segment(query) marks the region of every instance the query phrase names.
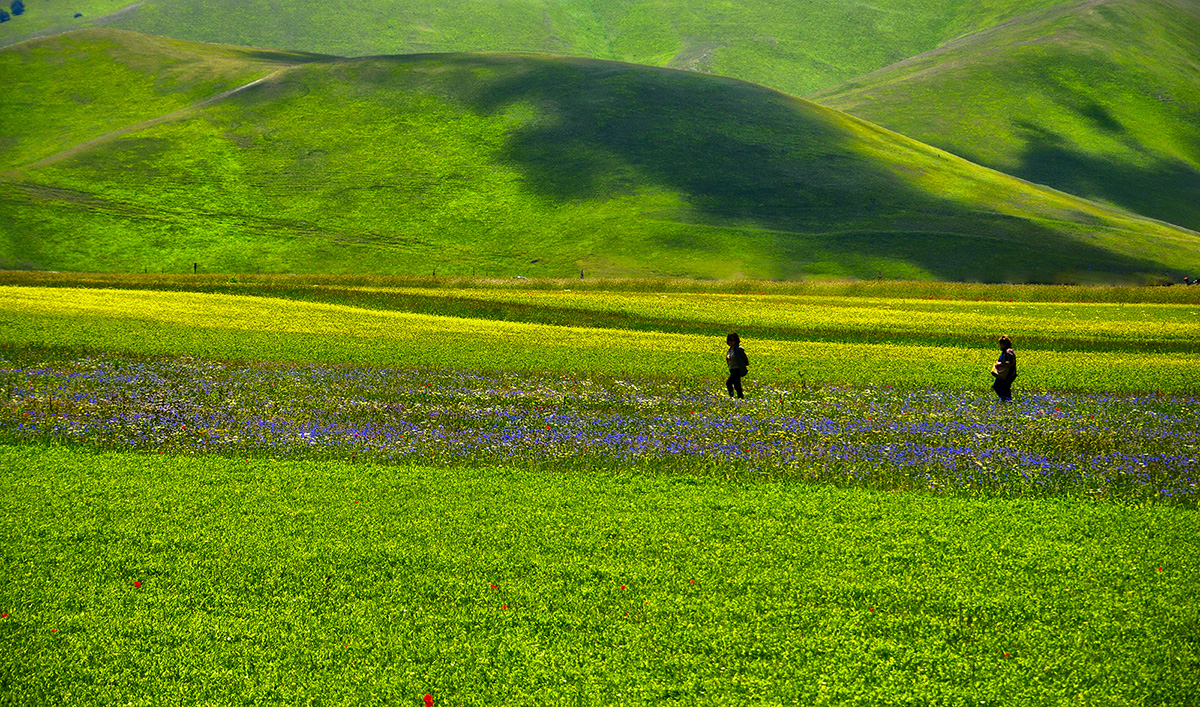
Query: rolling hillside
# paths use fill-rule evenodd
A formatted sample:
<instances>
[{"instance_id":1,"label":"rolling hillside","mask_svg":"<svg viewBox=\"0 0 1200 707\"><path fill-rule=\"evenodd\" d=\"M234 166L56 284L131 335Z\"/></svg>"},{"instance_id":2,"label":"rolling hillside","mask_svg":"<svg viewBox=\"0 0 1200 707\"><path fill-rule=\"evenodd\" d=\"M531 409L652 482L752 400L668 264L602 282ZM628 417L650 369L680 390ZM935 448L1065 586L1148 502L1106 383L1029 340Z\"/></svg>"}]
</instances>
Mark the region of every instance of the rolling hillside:
<instances>
[{"instance_id":1,"label":"rolling hillside","mask_svg":"<svg viewBox=\"0 0 1200 707\"><path fill-rule=\"evenodd\" d=\"M1145 215L1200 231L1200 4L1190 0L1086 0L1034 13L817 94L814 99L987 166L1077 195L1113 203Z\"/></svg>"},{"instance_id":2,"label":"rolling hillside","mask_svg":"<svg viewBox=\"0 0 1200 707\"><path fill-rule=\"evenodd\" d=\"M160 84L160 66L200 66L216 52L228 62L211 90L248 78L245 89L180 110L167 100L168 118L148 121L148 110L128 117L141 126L97 140L47 157L32 153L0 181L0 258L10 266L73 270L190 270L194 262L207 271L423 273L569 276L582 268L590 274L781 278L820 274L899 278L1010 280L1141 279L1200 270L1200 236L1003 176L821 106L732 79L599 61L515 55L432 55L345 60L250 53L179 43L163 44L159 61L146 59L147 38L113 30L94 30L4 49L0 61L17 66L32 91L89 92L87 104L122 103L122 96ZM21 144L66 144L77 122L65 115L28 126ZM103 50L105 61L70 60L64 55L93 56Z\"/></svg>"},{"instance_id":3,"label":"rolling hillside","mask_svg":"<svg viewBox=\"0 0 1200 707\"><path fill-rule=\"evenodd\" d=\"M20 165L26 165L116 131L126 129L216 97L287 66L323 58L318 56L202 45L122 32L84 31L23 44L0 52L0 74L5 77L4 91L0 91L0 171Z\"/></svg>"},{"instance_id":4,"label":"rolling hillside","mask_svg":"<svg viewBox=\"0 0 1200 707\"><path fill-rule=\"evenodd\" d=\"M997 170L1090 199L1096 199L1193 230L1200 230L1200 59L1200 6L1193 0L885 0L868 4L823 0L799 4L782 0L611 0L601 4L582 0L369 0L339 4L305 0L235 0L217 5L199 0L27 0L24 14L0 25L0 45L93 24L182 39L257 47L285 48L346 56L472 51L539 52L685 69L743 79L826 104Z\"/></svg>"},{"instance_id":5,"label":"rolling hillside","mask_svg":"<svg viewBox=\"0 0 1200 707\"><path fill-rule=\"evenodd\" d=\"M232 0L220 3L191 0L26 0L26 13L0 25L0 46L47 32L58 32L99 24L155 35L208 42L311 51L347 56L429 52L506 51L551 53L688 69L745 79L800 96L940 46L947 40L988 27L1030 11L1062 4L1064 0L876 0L870 4L825 0L800 3L783 0L608 0L600 4L589 0L361 0L355 2Z\"/></svg>"}]
</instances>

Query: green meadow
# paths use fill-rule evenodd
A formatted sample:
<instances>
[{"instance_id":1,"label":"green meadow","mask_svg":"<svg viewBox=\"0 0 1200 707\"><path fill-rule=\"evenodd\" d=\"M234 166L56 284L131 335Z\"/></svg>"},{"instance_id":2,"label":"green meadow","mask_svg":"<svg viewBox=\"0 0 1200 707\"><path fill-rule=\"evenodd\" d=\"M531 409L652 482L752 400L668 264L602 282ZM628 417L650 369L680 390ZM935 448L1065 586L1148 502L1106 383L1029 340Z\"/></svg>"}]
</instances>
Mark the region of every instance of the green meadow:
<instances>
[{"instance_id":1,"label":"green meadow","mask_svg":"<svg viewBox=\"0 0 1200 707\"><path fill-rule=\"evenodd\" d=\"M25 81L0 116L13 124L13 167L0 180L0 261L10 267L76 271L293 273L298 272L568 277L582 270L595 276L797 279L809 276L1009 282L1139 282L1175 279L1200 268L1200 235L993 172L816 104L735 80L633 65L529 55L436 55L339 60L167 43L113 30L93 30L6 48L0 56ZM70 126L71 104L122 105L128 83L146 106L130 110L128 131L109 122L80 133ZM23 121L18 106L45 85L58 97L56 120ZM197 95L250 79L240 89L176 108ZM176 79L159 81L165 66L175 66ZM88 142L47 155L51 148L84 139ZM75 70L64 76L55 66L64 60ZM111 61L79 59L94 51Z\"/></svg>"},{"instance_id":2,"label":"green meadow","mask_svg":"<svg viewBox=\"0 0 1200 707\"><path fill-rule=\"evenodd\" d=\"M936 47L949 39L1002 22L1032 10L1063 4L1054 0L1032 0L968 2L961 0L883 0L871 4L760 2L643 2L628 0L598 4L576 0L542 0L521 3L412 0L400 3L371 0L337 5L310 0L295 0L285 4L240 0L223 3L219 8L197 0L144 0L134 3L117 0L29 0L25 14L0 25L0 46L46 32L61 32L93 26L108 26L154 35L212 43L308 51L346 56L471 51L513 51L576 56L693 70L744 79L801 96Z\"/></svg>"},{"instance_id":3,"label":"green meadow","mask_svg":"<svg viewBox=\"0 0 1200 707\"><path fill-rule=\"evenodd\" d=\"M212 704L401 705L1200 705L1199 287L1146 287L1200 275L1200 10L1183 0L879 0L873 3L679 0L416 0L349 3L169 0L25 0L26 12L0 24L0 629L0 706ZM1019 360L1013 401L998 402L990 374L999 334L1012 336ZM751 361L743 400L726 391L726 332L739 331Z\"/></svg>"},{"instance_id":4,"label":"green meadow","mask_svg":"<svg viewBox=\"0 0 1200 707\"><path fill-rule=\"evenodd\" d=\"M700 294L745 294L975 302L1134 304L1200 304L1200 292L1185 287L1097 286L926 281L811 279L791 281L773 280L710 280L667 278L507 278L436 276L399 277L374 275L270 274L167 274L9 270L0 272L0 284L20 286L149 290L253 295L399 309L408 307L400 293L424 291L431 297L471 300L477 290L540 292L546 291L611 293ZM489 320L504 316L479 316Z\"/></svg>"},{"instance_id":5,"label":"green meadow","mask_svg":"<svg viewBox=\"0 0 1200 707\"><path fill-rule=\"evenodd\" d=\"M1194 511L1055 500L974 500L856 491L791 484L736 484L683 477L538 473L504 469L434 468L188 457L0 446L4 499L0 639L6 658L0 667L4 704L263 704L419 705L425 693L442 705L531 704L1038 704L1072 702L1113 705L1188 704L1197 697L1197 517Z\"/></svg>"},{"instance_id":6,"label":"green meadow","mask_svg":"<svg viewBox=\"0 0 1200 707\"><path fill-rule=\"evenodd\" d=\"M282 405L273 426L294 415L321 425L369 410L375 420L428 419L437 438L456 427L448 413L490 418L526 409L552 441L572 404L607 420L649 406L648 431L674 413L660 400L716 385L726 326L742 327L752 360L748 405L713 411L719 443L724 418L780 411L854 402L847 415L878 415L889 396L925 396L930 403L900 409L931 424L984 430L959 405L1006 417L975 398L987 384L995 327L1012 327L1023 362L1013 416L994 424L1030 426L1029 450L1161 454L1166 443L1184 452L1195 431L1174 407L1193 403L1197 300L1186 288L1015 287L934 283L654 283L647 281L448 281L354 278L9 274L0 290L0 420L0 572L0 704L423 704L562 704L1190 704L1200 696L1196 556L1200 535L1194 503L1158 496L906 491L885 481L820 482L816 466L761 478L730 462L658 462L465 464L432 457L385 462L370 454L248 446L208 450L190 441L190 427L241 404L252 417ZM129 447L110 424L166 414L147 426L149 446ZM439 376L497 382L492 390L436 391L416 384ZM157 377L175 363L199 375L203 394L172 393L180 383ZM114 393L71 393L73 381L124 380ZM344 377L366 376L357 393L336 387ZM217 422L214 440L234 440L228 422ZM1143 415L1110 420L1105 405ZM81 420L80 438L54 432ZM205 369L234 377L204 382ZM30 437L30 414L46 420ZM128 406L148 394L142 413Z\"/></svg>"},{"instance_id":7,"label":"green meadow","mask_svg":"<svg viewBox=\"0 0 1200 707\"><path fill-rule=\"evenodd\" d=\"M1200 187L1200 50L1194 37L1200 36L1200 10L1195 4L1165 0L1139 0L1135 2L1071 3L1031 13L1005 25L946 44L938 49L814 95L816 100L997 170L1079 196L1104 201L1194 230L1200 230L1200 208L1195 197Z\"/></svg>"},{"instance_id":8,"label":"green meadow","mask_svg":"<svg viewBox=\"0 0 1200 707\"><path fill-rule=\"evenodd\" d=\"M711 376L727 331L740 328L755 351L757 380L780 383L925 386L954 391L987 385L995 337L1004 332L1030 344L1022 370L1022 383L1032 389L1175 393L1195 392L1197 305L938 302L744 295L681 297L543 291L526 295L565 318L576 312L581 320L568 325L474 318L321 302L207 293L0 286L0 320L9 342L25 346L108 351L155 355L189 355L212 359L293 361L461 369L579 372L697 380Z\"/></svg>"}]
</instances>

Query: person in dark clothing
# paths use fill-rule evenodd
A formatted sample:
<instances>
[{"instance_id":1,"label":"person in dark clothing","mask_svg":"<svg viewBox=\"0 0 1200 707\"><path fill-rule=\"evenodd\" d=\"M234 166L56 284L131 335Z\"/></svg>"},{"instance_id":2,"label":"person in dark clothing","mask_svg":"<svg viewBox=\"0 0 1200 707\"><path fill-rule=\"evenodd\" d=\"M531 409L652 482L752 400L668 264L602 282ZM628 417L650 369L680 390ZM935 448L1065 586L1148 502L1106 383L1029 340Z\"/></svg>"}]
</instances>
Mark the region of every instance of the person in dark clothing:
<instances>
[{"instance_id":1,"label":"person in dark clothing","mask_svg":"<svg viewBox=\"0 0 1200 707\"><path fill-rule=\"evenodd\" d=\"M999 338L998 343L1001 352L999 358L992 368L992 374L995 379L992 387L1002 402L1007 402L1012 400L1012 384L1017 375L1016 358L1011 339L1006 335Z\"/></svg>"},{"instance_id":2,"label":"person in dark clothing","mask_svg":"<svg viewBox=\"0 0 1200 707\"><path fill-rule=\"evenodd\" d=\"M729 347L726 356L729 374L726 384L730 398L735 397L740 399L744 398L741 380L748 373L748 358L744 350L740 345L740 336L735 332L727 335L726 341Z\"/></svg>"}]
</instances>

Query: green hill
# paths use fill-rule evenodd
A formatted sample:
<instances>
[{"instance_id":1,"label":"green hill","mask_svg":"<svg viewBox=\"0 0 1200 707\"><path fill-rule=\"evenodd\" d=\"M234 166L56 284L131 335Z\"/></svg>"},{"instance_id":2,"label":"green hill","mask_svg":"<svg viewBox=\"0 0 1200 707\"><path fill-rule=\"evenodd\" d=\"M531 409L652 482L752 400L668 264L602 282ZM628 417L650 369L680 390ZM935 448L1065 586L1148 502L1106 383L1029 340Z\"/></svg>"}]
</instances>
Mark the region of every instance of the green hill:
<instances>
[{"instance_id":1,"label":"green hill","mask_svg":"<svg viewBox=\"0 0 1200 707\"><path fill-rule=\"evenodd\" d=\"M345 56L470 51L540 52L686 69L738 78L814 99L986 166L1086 198L1104 201L1194 230L1200 228L1200 12L1195 0L884 0L868 4L821 0L801 4L782 0L613 0L603 3L579 0L370 0L341 4L305 0L277 3L260 0L235 0L217 5L199 0L28 0L26 13L0 25L0 45L96 23L147 34L226 44L287 48Z\"/></svg>"},{"instance_id":2,"label":"green hill","mask_svg":"<svg viewBox=\"0 0 1200 707\"><path fill-rule=\"evenodd\" d=\"M303 50L348 56L469 51L509 51L551 53L689 69L746 79L800 96L937 47L952 38L993 25L1034 9L1061 4L1065 0L875 0L869 3L816 0L801 3L786 0L548 0L359 0L355 2L232 0L215 4L206 0L26 0L27 12L0 26L0 45L38 34L102 24L149 34L216 43Z\"/></svg>"},{"instance_id":3,"label":"green hill","mask_svg":"<svg viewBox=\"0 0 1200 707\"><path fill-rule=\"evenodd\" d=\"M33 162L107 134L165 116L194 105L290 65L323 58L317 56L204 45L113 31L83 31L23 44L0 51L0 75L5 76L4 90L0 92L0 171Z\"/></svg>"},{"instance_id":4,"label":"green hill","mask_svg":"<svg viewBox=\"0 0 1200 707\"><path fill-rule=\"evenodd\" d=\"M1081 196L1109 202L1152 217L1200 231L1200 4L1190 0L1090 0L1043 11L971 36L816 95L818 101L999 170Z\"/></svg>"},{"instance_id":5,"label":"green hill","mask_svg":"<svg viewBox=\"0 0 1200 707\"><path fill-rule=\"evenodd\" d=\"M205 271L570 275L582 268L592 274L791 278L814 274L984 280L1138 279L1200 270L1200 235L1022 183L825 107L729 78L599 61L522 55L426 55L333 61L320 57L242 54L243 68L226 68L214 90L229 84L230 77L251 80L219 100L199 100L164 119L128 118L141 126L46 157L34 154L0 180L0 258L10 265L62 270L191 270L195 262ZM158 85L160 64L195 65L215 52L235 66L239 54L204 45L169 44L170 60L121 59L121 46L145 52L146 38L110 29L54 38L0 51L3 63L17 67L32 91L87 92L91 104L119 103L134 91ZM66 116L27 127L22 144L63 144L75 121Z\"/></svg>"}]
</instances>

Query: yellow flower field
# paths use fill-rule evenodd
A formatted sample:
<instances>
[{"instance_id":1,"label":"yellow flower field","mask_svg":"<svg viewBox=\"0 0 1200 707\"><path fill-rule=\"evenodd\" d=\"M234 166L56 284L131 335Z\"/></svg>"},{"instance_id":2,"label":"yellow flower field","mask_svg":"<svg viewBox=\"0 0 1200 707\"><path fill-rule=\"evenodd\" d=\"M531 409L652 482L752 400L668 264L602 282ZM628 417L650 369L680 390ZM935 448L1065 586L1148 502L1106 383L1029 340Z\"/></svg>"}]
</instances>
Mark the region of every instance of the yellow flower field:
<instances>
[{"instance_id":1,"label":"yellow flower field","mask_svg":"<svg viewBox=\"0 0 1200 707\"><path fill-rule=\"evenodd\" d=\"M451 368L592 372L617 376L722 377L725 346L722 337L555 326L405 313L281 299L193 293L64 288L0 287L0 339L9 344L77 347L150 354L185 354L224 359L283 360ZM1062 330L1065 336L1118 337L1123 327L1150 346L1194 331L1184 325L1195 308L1176 306L1168 317L1185 322L1120 322L1121 305L1073 305L1086 311L1108 312L1099 322L1068 328L1054 317L1023 318L1002 303L971 303L974 308L993 308L997 313L990 327L979 324L980 346L932 346L747 338L744 343L752 361L750 383L797 380L822 384L925 386L956 389L990 386L989 367L994 356L987 330L1014 331L1020 325L1050 339ZM1194 392L1198 353L1081 352L1040 349L1022 352L1018 386L1041 389L1171 392ZM767 327L805 320L850 329L883 321L889 311L885 306L863 309L860 319L825 312L819 307L753 307L742 305L740 323ZM557 295L587 306L635 306L645 309L651 296L608 293ZM923 317L951 328L974 319L963 314L957 320L938 305L926 312L892 312L892 321L909 324ZM665 313L700 312L697 304L671 303Z\"/></svg>"}]
</instances>

